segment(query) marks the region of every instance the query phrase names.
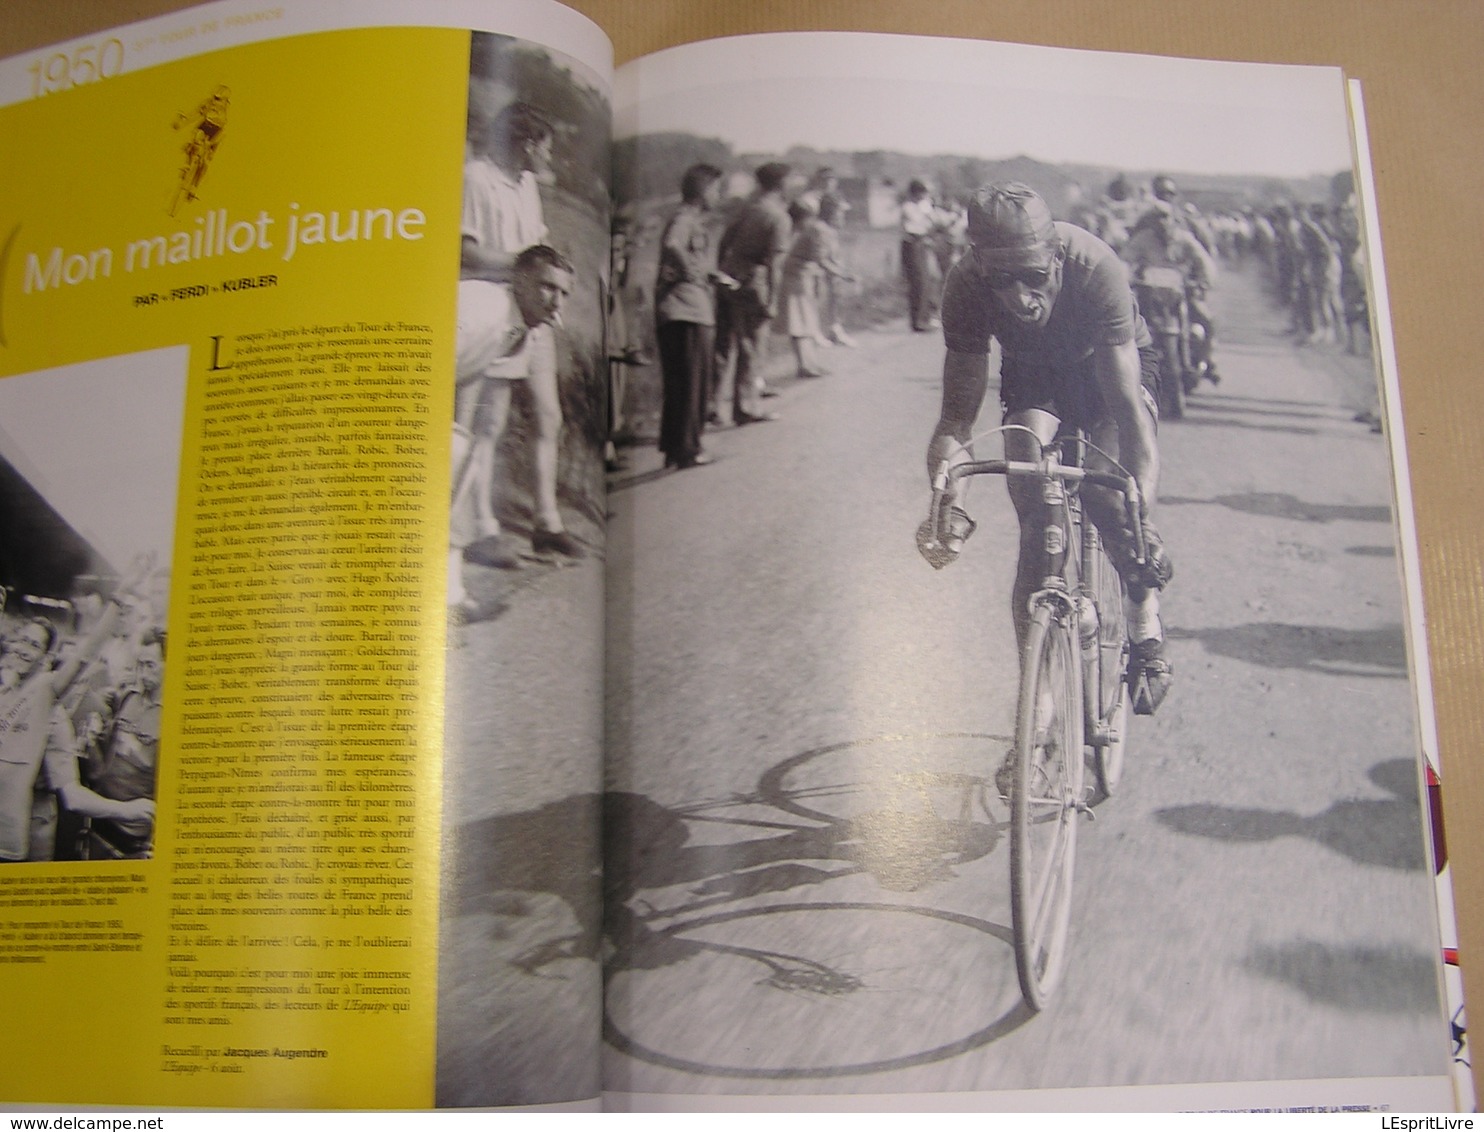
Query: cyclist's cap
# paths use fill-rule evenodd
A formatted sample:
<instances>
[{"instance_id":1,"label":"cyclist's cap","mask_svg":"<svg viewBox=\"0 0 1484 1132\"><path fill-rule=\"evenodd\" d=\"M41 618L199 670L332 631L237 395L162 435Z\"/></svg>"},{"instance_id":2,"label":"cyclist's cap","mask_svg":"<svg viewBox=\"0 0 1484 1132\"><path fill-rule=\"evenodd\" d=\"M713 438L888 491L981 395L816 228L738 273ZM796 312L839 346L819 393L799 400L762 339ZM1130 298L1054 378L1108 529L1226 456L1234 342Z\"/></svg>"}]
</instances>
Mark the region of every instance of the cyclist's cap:
<instances>
[{"instance_id":1,"label":"cyclist's cap","mask_svg":"<svg viewBox=\"0 0 1484 1132\"><path fill-rule=\"evenodd\" d=\"M989 266L1008 268L1045 265L1054 255L1061 244L1052 215L1044 200L1027 185L1017 182L1000 182L983 186L973 194L968 206L967 233L978 258Z\"/></svg>"}]
</instances>

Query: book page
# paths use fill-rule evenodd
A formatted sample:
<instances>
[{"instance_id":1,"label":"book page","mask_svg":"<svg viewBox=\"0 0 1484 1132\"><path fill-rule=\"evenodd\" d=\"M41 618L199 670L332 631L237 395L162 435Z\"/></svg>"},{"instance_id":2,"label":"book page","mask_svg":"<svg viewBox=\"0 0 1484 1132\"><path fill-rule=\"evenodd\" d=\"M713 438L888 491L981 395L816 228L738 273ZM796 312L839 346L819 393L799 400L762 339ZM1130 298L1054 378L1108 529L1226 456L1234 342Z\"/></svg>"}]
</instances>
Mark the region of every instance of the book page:
<instances>
[{"instance_id":1,"label":"book page","mask_svg":"<svg viewBox=\"0 0 1484 1132\"><path fill-rule=\"evenodd\" d=\"M597 1094L596 793L601 760L603 275L608 255L609 45L591 23L556 4L446 4L416 24L400 4L277 7L230 2L198 8L7 60L0 67L0 144L14 173L0 190L0 461L6 487L0 624L0 996L8 1005L1 1101L155 1106L392 1108L575 1101ZM462 561L448 500L460 483L514 549L508 570ZM470 169L508 180L521 214L490 203L471 221ZM65 1054L85 1018L88 1056ZM484 463L467 473L475 435Z\"/></svg>"},{"instance_id":2,"label":"book page","mask_svg":"<svg viewBox=\"0 0 1484 1132\"><path fill-rule=\"evenodd\" d=\"M673 49L621 68L616 95L616 207L629 235L630 303L658 319L657 366L630 368L628 468L611 479L607 852L606 1104L631 1108L840 1105L1008 1109L1451 1109L1462 1046L1443 962L1403 587L1373 320L1342 76L1335 70L1216 63L884 36L803 35L738 38ZM1068 636L1070 660L1032 667L1080 693L1101 677L1103 595L1061 603L1038 572L1014 589L1018 557L1070 553L1030 500L1027 543L1006 490L988 482L965 493L955 554L917 531L930 512L929 466L960 451L928 445L940 421L969 417L976 460L1001 456L999 426L1071 419L1106 437L1108 403L1129 407L1111 431L1139 457L1139 422L1158 415L1149 514L1175 567L1154 621L1113 614L1110 643L1156 641L1174 676L1154 715L1076 714L1023 688L1014 618L1041 594L1045 639ZM1050 259L981 260L969 226L984 185L1022 185L1051 214L1020 210ZM1064 829L1031 884L1054 872L1072 884L1059 980L1011 878L1047 826ZM1134 345L1157 356L1125 386L1099 380L1099 348ZM1157 268L1179 268L1175 300L1159 305ZM710 279L716 292L676 301L676 282ZM1111 291L1122 296L1096 334L1084 329ZM1115 783L1104 760L1115 736L1123 751Z\"/></svg>"}]
</instances>

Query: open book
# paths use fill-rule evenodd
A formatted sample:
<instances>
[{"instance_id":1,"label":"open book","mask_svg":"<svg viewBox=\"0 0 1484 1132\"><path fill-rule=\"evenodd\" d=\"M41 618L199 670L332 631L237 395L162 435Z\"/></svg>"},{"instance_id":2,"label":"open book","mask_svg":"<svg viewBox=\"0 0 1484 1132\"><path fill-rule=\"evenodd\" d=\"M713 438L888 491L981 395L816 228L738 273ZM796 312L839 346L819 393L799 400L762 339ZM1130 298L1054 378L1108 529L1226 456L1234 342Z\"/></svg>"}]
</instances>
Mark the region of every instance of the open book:
<instances>
[{"instance_id":1,"label":"open book","mask_svg":"<svg viewBox=\"0 0 1484 1132\"><path fill-rule=\"evenodd\" d=\"M1436 782L1409 500L1397 410L1359 98L1337 71L1081 53L980 42L825 34L711 40L613 67L606 38L586 18L548 2L260 6L228 0L0 62L0 186L0 586L0 1002L0 1102L214 1107L751 1106L1437 1110L1472 1106ZM1124 394L1158 452L1148 511L1176 568L1154 621L1145 584L1128 606L1135 648L1160 637L1173 682L1154 715L1139 714L1139 668L1082 724L1050 694L1023 694L1016 622L1017 513L998 486L934 497L944 467L1001 456L1000 424L1064 417L1143 436ZM1027 848L1049 826L1063 831L1042 870L1071 884L1054 960L1038 965L1022 899ZM1041 586L1052 631L1120 656L1125 626L1109 603ZM992 261L984 220L1006 198L1056 252L1046 264ZM1066 329L1093 276L1128 316L1123 331ZM1154 285L1172 264L1184 274L1167 311ZM1063 368L1037 369L1040 335L1056 339ZM1035 785L1064 746L1062 794ZM1064 530L1035 527L1033 542L1060 556ZM1099 358L1135 356L1127 387ZM1046 667L1080 695L1082 667ZM1020 305L1020 330L985 320Z\"/></svg>"}]
</instances>

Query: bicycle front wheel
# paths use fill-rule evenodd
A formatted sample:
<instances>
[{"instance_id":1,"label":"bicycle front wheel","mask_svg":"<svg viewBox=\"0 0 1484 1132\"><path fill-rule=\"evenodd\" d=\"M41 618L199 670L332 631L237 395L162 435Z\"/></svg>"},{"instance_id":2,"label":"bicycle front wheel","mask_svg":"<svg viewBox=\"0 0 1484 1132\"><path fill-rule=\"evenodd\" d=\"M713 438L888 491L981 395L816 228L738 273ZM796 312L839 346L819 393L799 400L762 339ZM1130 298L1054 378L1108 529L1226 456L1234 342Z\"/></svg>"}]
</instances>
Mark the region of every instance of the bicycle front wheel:
<instances>
[{"instance_id":1,"label":"bicycle front wheel","mask_svg":"<svg viewBox=\"0 0 1484 1132\"><path fill-rule=\"evenodd\" d=\"M1053 608L1044 604L1034 612L1025 650L1017 718L1011 810L1011 886L1013 930L1018 976L1025 1002L1034 1010L1043 1009L1053 994L1065 968L1079 812L1083 804L1083 713L1080 664L1074 627L1056 618Z\"/></svg>"}]
</instances>

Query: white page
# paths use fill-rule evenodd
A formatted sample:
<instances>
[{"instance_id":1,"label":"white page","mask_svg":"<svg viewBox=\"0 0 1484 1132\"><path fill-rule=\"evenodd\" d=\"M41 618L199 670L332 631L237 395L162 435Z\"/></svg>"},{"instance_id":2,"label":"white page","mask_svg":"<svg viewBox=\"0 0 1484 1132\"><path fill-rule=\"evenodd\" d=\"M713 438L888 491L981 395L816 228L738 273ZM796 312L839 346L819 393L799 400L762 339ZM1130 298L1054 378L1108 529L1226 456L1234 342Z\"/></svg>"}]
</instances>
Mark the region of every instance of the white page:
<instances>
[{"instance_id":1,"label":"white page","mask_svg":"<svg viewBox=\"0 0 1484 1132\"><path fill-rule=\"evenodd\" d=\"M1007 607L1016 525L1000 487L981 484L968 498L979 529L956 564L937 575L916 556L911 535L928 508L923 456L938 413L943 339L906 330L897 267L897 204L910 177L950 194L1005 176L1031 182L1062 220L1087 214L1117 173L1144 190L1162 172L1210 214L1290 200L1330 204L1335 175L1353 168L1343 83L1339 70L1193 61L891 36L803 34L731 38L672 49L622 67L616 81L617 205L653 252L688 162L718 164L734 199L764 161L790 163L789 198L829 164L853 208L841 233L844 260L867 294L842 302L854 347L817 351L830 375L795 380L786 337L771 343L778 422L704 433L713 466L671 473L637 454L611 485L615 560L609 570L609 782L618 838L608 843L607 1103L612 1107L704 1108L776 1103L924 1107L1043 1108L1451 1107L1455 1103L1406 646L1386 445L1356 417L1378 408L1369 342L1297 344L1259 258L1224 256L1212 293L1222 385L1198 385L1182 419L1161 422L1158 522L1178 567L1162 608L1177 683L1156 717L1132 722L1124 781L1080 830L1068 976L1039 1016L1022 1006L1012 955L1004 804L977 796L1011 740L1017 672ZM977 429L999 424L992 385Z\"/></svg>"}]
</instances>

